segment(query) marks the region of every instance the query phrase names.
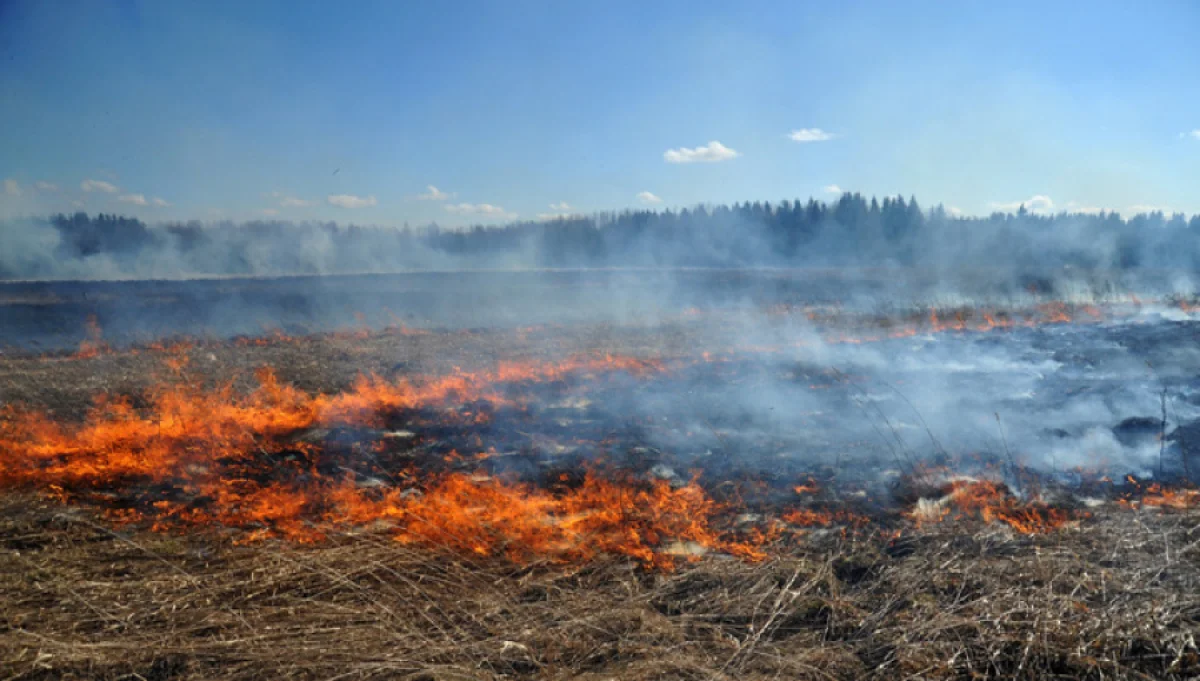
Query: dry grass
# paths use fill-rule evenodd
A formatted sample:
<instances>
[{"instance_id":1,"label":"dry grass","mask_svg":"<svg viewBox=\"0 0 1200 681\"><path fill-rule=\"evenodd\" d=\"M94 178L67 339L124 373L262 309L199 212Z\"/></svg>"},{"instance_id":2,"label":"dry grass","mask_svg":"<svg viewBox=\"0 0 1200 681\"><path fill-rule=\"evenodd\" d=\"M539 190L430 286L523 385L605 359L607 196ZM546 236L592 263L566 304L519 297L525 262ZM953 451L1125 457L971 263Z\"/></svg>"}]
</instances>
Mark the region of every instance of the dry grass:
<instances>
[{"instance_id":1,"label":"dry grass","mask_svg":"<svg viewBox=\"0 0 1200 681\"><path fill-rule=\"evenodd\" d=\"M203 379L209 387L234 379L241 388L253 388L256 368L271 366L282 380L310 393L346 391L360 374L374 374L390 379L404 376L448 374L457 367L468 371L494 368L499 361L552 360L575 354L616 354L656 358L674 357L694 351L700 326L615 327L599 325L512 330L407 332L398 330L369 333L352 332L270 340L262 345L254 344L258 339L244 339L240 342L192 341L185 343L190 375ZM162 378L170 350L144 348L106 353L85 359L66 353L43 355L0 353L0 405L15 403L53 410L59 417L80 418L98 393L137 395Z\"/></svg>"},{"instance_id":2,"label":"dry grass","mask_svg":"<svg viewBox=\"0 0 1200 681\"><path fill-rule=\"evenodd\" d=\"M470 561L406 547L371 533L340 537L318 547L271 543L237 547L226 538L114 531L84 514L25 496L8 496L0 509L0 659L9 679L195 679L380 679L588 678L593 679L762 679L1191 678L1200 673L1200 528L1194 515L1116 510L1055 534L1025 538L994 527L952 525L891 541L880 537L848 538L832 531L756 565L713 555L668 574L647 573L628 563L610 562L571 568Z\"/></svg>"},{"instance_id":3,"label":"dry grass","mask_svg":"<svg viewBox=\"0 0 1200 681\"><path fill-rule=\"evenodd\" d=\"M32 495L0 495L0 679L569 679L968 679L1003 678L1180 679L1200 677L1200 514L1103 508L1087 521L1045 536L1016 536L1004 527L947 523L888 539L868 531L856 536L820 531L755 565L713 554L670 573L652 573L618 560L571 568L478 561L407 547L372 532L338 536L315 547L270 542L240 547L220 533L179 536L113 528L87 514ZM466 333L311 339L262 347L202 346L191 354L215 380L269 363L286 379L310 390L336 390L361 370L402 373L485 365L502 349L506 358L611 349L627 354L668 355L686 346L686 334L612 337L593 331L577 336L557 330L504 336ZM106 355L90 360L19 357L0 360L0 399L26 402L79 415L97 391L135 393L151 381L161 354Z\"/></svg>"}]
</instances>

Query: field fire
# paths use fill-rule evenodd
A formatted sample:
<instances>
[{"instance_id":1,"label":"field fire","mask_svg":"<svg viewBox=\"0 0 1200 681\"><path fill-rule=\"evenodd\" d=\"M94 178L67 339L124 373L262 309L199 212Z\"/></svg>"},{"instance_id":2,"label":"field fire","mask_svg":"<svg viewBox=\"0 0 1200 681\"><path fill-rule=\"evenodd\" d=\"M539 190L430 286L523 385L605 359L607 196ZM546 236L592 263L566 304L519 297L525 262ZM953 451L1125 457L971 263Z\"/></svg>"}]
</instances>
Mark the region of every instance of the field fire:
<instances>
[{"instance_id":1,"label":"field fire","mask_svg":"<svg viewBox=\"0 0 1200 681\"><path fill-rule=\"evenodd\" d=\"M1200 498L1191 485L1193 366L1166 340L1191 332L1192 306L1167 300L1115 299L1085 303L1045 302L1021 308L946 308L888 316L797 308L691 310L655 325L438 331L396 325L312 334L110 344L92 319L77 351L14 354L3 361L7 406L0 420L0 489L9 501L5 539L12 577L5 585L13 657L30 673L205 675L232 661L219 642L270 619L281 635L381 645L379 623L337 624L349 602L394 624L404 611L411 640L429 644L390 650L381 666L423 678L537 677L589 668L623 676L728 673L852 678L905 672L948 679L979 672L1010 675L1139 673L1182 677L1200 670L1200 655L1190 642L1193 606L1176 585L1198 584L1192 523ZM269 636L231 644L243 677L292 663L273 657ZM110 660L89 647L101 640L147 641L142 635L175 642ZM183 599L200 619L172 634L157 623ZM82 617L93 623L61 646L30 642ZM527 627L561 608L581 613L540 634ZM1033 644L1023 638L1042 617L1055 617L1056 634ZM296 662L303 674L348 663L336 657ZM1046 604L1017 617L1011 609L1036 596ZM1160 633L1120 633L1139 618ZM207 593L203 608L183 594Z\"/></svg>"},{"instance_id":2,"label":"field fire","mask_svg":"<svg viewBox=\"0 0 1200 681\"><path fill-rule=\"evenodd\" d=\"M0 681L767 681L1200 680L1200 193L1200 120L1193 90L1198 3L797 3L361 2L117 2L0 0L0 629Z\"/></svg>"}]
</instances>

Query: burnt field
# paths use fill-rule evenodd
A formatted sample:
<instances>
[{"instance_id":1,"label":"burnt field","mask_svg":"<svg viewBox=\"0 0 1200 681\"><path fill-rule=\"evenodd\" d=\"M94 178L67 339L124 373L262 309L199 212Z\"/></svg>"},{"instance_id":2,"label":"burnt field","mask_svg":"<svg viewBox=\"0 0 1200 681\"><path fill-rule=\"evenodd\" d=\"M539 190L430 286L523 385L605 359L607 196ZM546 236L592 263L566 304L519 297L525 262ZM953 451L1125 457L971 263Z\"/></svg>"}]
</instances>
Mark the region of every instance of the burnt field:
<instances>
[{"instance_id":1,"label":"burnt field","mask_svg":"<svg viewBox=\"0 0 1200 681\"><path fill-rule=\"evenodd\" d=\"M844 299L848 281L861 296L875 298L892 282L890 275L860 271L845 274L829 270L672 270L602 269L594 270L465 271L319 276L215 278L186 280L49 281L0 282L0 347L15 353L72 350L88 336L83 321L92 317L105 331L108 341L120 344L144 343L175 336L217 339L277 332L300 335L354 328L378 329L396 325L435 329L490 329L552 324L625 323L658 319L696 307L763 305L794 302L829 303ZM916 277L903 272L903 281Z\"/></svg>"},{"instance_id":2,"label":"burnt field","mask_svg":"<svg viewBox=\"0 0 1200 681\"><path fill-rule=\"evenodd\" d=\"M92 317L112 343L123 345L153 342L168 337L220 339L279 332L296 335L315 334L351 328L497 329L541 325L652 324L694 309L759 310L772 306L836 306L859 312L902 314L935 301L952 306L984 301L1008 306L1033 304L1043 299L1104 296L1127 290L1173 292L1179 285L1177 272L1148 270L1081 272L1043 270L1025 275L979 267L967 276L957 272L954 286L948 290L937 273L904 268L815 268L795 269L633 268L508 271L458 271L322 276L260 277L220 277L185 280L37 281L0 281L0 348L10 353L51 352L73 349L88 336L84 321Z\"/></svg>"},{"instance_id":3,"label":"burnt field","mask_svg":"<svg viewBox=\"0 0 1200 681\"><path fill-rule=\"evenodd\" d=\"M0 537L0 660L11 678L407 678L412 679L611 678L1190 678L1199 674L1200 498L1191 482L1200 433L1200 320L1188 300L1115 296L1082 300L1011 298L1006 304L893 309L796 303L778 291L765 301L730 293L730 305L696 306L686 298L601 319L511 316L487 327L354 317L336 331L125 335L101 319L74 330L51 353L25 347L0 359L0 493L4 508Z\"/></svg>"}]
</instances>

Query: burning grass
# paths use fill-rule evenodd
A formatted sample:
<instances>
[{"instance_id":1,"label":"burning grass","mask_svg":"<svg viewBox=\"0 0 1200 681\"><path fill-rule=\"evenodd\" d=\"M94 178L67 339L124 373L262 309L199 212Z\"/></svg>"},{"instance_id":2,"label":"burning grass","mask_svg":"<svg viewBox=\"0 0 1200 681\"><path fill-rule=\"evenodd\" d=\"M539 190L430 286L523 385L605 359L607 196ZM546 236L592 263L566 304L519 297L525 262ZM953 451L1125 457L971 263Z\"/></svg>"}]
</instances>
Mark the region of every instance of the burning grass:
<instances>
[{"instance_id":1,"label":"burning grass","mask_svg":"<svg viewBox=\"0 0 1200 681\"><path fill-rule=\"evenodd\" d=\"M779 481L747 480L745 489L713 480L721 495L694 480L668 479L618 465L599 472L612 452L628 444L581 440L594 454L564 461L557 479L520 479L482 467L499 452L485 448L481 427L493 438L528 437L521 429L537 427L527 410L540 407L545 385L568 383L584 393L616 375L640 382L675 370L665 362L618 355L575 355L553 362L499 362L492 368L416 379L361 376L344 392L310 394L280 380L272 369L259 369L254 388L238 392L232 381L209 389L189 369L188 347L168 353L163 372L134 405L133 398L100 396L79 423L63 422L41 411L9 406L0 417L0 489L38 490L62 502L98 506L110 521L167 531L236 528L241 543L275 537L311 544L352 528L384 529L397 542L504 559L518 565L540 562L583 564L605 555L629 557L660 570L711 551L762 561L782 540L804 534L800 528L831 527L862 533L875 526L891 532L906 519L919 525L966 519L1002 524L1021 534L1048 533L1086 517L1086 512L1052 506L1035 495L1021 500L998 480L954 480L927 493L910 507L883 502L867 513L842 504L810 504L821 490L811 479L793 488L790 500L778 494ZM1145 505L1187 507L1194 498L1189 493L1154 488L1143 492ZM414 432L385 430L399 425L428 431L435 449L413 449ZM756 513L746 514L746 493L759 497ZM349 433L340 444L334 431Z\"/></svg>"},{"instance_id":2,"label":"burning grass","mask_svg":"<svg viewBox=\"0 0 1200 681\"><path fill-rule=\"evenodd\" d=\"M459 403L511 404L500 386L616 371L638 375L663 369L657 363L607 355L599 358L573 357L556 364L502 363L494 372L455 374L419 383L364 377L347 393L311 396L279 382L273 371L260 370L257 389L240 396L228 385L213 391L197 390L187 378L182 357L169 364L175 379L153 386L146 407L137 410L128 399L100 399L81 424L62 424L39 412L11 408L0 419L0 487L40 489L64 501L107 502L109 518L125 523L150 520L156 528L215 525L254 529L245 539L279 536L303 543L323 540L330 528L390 524L398 542L442 546L473 554L505 556L513 561L584 561L604 553L631 556L651 566L671 562L655 550L668 539L760 558L755 547L725 539L708 524L718 506L694 483L675 488L663 481L645 484L586 475L580 484L549 490L460 473L411 469L382 471L390 478L406 477L411 484L379 491L358 486L353 471L339 479L323 468L321 446L283 438L313 426L379 426L390 415ZM476 423L486 420L487 411L443 411L442 418Z\"/></svg>"},{"instance_id":3,"label":"burning grass","mask_svg":"<svg viewBox=\"0 0 1200 681\"><path fill-rule=\"evenodd\" d=\"M775 544L802 528L831 526L860 533L877 521L894 525L895 508L868 517L849 508L803 505L820 487L811 481L794 487L795 503L785 503L766 481L723 489L719 500L696 481L670 480L617 466L606 474L586 470L604 463L605 450L541 484L469 468L493 454L486 450L465 458L455 449L417 455L390 432L382 429L401 423L484 444L475 431L505 409L504 429L526 428L529 388L557 382L591 383L614 373L639 381L670 370L664 363L621 356L573 356L557 362L502 362L490 371L462 372L420 380L360 377L347 392L311 395L280 381L272 370L261 369L254 389L239 394L230 383L207 391L187 372L188 356L181 351L166 361L167 376L148 390L139 408L128 398L100 398L79 424L62 423L39 411L10 408L0 417L0 488L39 490L63 502L100 506L109 520L123 524L142 523L160 531L239 528L239 543L277 537L310 544L351 528L383 528L397 542L504 559L518 565L540 562L583 564L605 555L631 557L648 567L668 569L685 559L713 551L762 561ZM923 498L907 516L921 523L966 517L1005 524L1020 534L1052 532L1080 514L1013 497L1000 482L951 483L931 501ZM744 523L744 490L761 496L768 512ZM328 428L350 432L349 446L339 449ZM305 436L316 428L327 434L313 439Z\"/></svg>"},{"instance_id":4,"label":"burning grass","mask_svg":"<svg viewBox=\"0 0 1200 681\"><path fill-rule=\"evenodd\" d=\"M551 385L601 399L681 369L658 348L640 355L592 349L548 359L476 362L474 366L339 380L306 391L297 377L321 346L293 338L284 344L293 360L246 382L195 364L214 348L177 348L140 390L110 390L76 420L38 409L9 407L0 423L0 654L14 678L335 678L481 679L502 678L799 678L1190 678L1199 675L1200 577L1194 491L1131 481L1095 510L1044 501L1031 484L1018 496L996 478L945 478L914 470L904 482L921 490L912 498L854 503L858 491L828 476L732 481L702 474L681 478L618 457L631 444L580 417L562 430L585 441L583 453L531 478L488 466L507 457L483 440L524 438ZM86 361L120 368L125 356L108 352ZM346 337L329 341L370 348L375 338ZM277 352L280 346L243 344L235 352Z\"/></svg>"},{"instance_id":5,"label":"burning grass","mask_svg":"<svg viewBox=\"0 0 1200 681\"><path fill-rule=\"evenodd\" d=\"M1076 520L1086 517L1086 512L1073 512L1046 504L1038 500L1023 501L1014 496L1004 484L993 480L962 479L952 481L942 489L937 497L920 499L908 515L919 524L946 522L950 520L977 519L987 523L997 522L1005 524L1020 534L1043 534L1057 530Z\"/></svg>"}]
</instances>

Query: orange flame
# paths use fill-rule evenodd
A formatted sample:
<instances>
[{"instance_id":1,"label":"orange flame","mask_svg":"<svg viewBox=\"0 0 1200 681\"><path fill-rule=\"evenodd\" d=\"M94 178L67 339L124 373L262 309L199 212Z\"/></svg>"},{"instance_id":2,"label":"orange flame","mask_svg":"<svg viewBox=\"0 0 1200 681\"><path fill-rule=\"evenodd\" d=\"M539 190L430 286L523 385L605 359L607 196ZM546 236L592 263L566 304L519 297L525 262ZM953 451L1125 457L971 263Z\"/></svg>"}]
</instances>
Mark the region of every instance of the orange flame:
<instances>
[{"instance_id":1,"label":"orange flame","mask_svg":"<svg viewBox=\"0 0 1200 681\"><path fill-rule=\"evenodd\" d=\"M359 526L381 520L394 524L393 537L398 541L437 547L480 556L503 556L517 563L538 559L569 563L590 560L604 554L625 555L656 567L667 567L675 560L657 549L669 540L691 542L706 549L718 549L749 558L763 557L753 545L726 540L709 523L718 506L694 483L675 489L663 480L644 486L587 475L581 486L555 493L528 486L512 484L460 474L450 474L420 493L404 493L392 489L377 499L366 498L351 482L332 490L330 520Z\"/></svg>"},{"instance_id":2,"label":"orange flame","mask_svg":"<svg viewBox=\"0 0 1200 681\"><path fill-rule=\"evenodd\" d=\"M0 488L39 488L61 500L101 498L115 489L126 493L137 508L110 508L108 516L119 523L151 519L154 528L217 524L249 530L241 542L273 536L304 542L318 541L332 531L347 527L388 523L398 541L439 546L476 555L502 556L512 560L577 561L605 554L630 556L649 566L665 567L676 559L659 549L668 542L681 542L755 559L763 557L753 543L728 540L709 523L718 507L694 482L676 489L665 482L608 481L589 474L579 487L549 491L456 473L417 483L412 491L359 488L351 481L331 480L314 470L287 470L299 465L271 459L286 449L321 456L315 445L286 442L286 435L316 425L379 423L381 413L476 399L502 400L500 383L555 380L607 371L662 372L662 364L625 357L574 357L557 364L505 363L491 372L462 372L420 383L364 377L348 393L312 396L281 382L271 370L260 370L257 389L242 396L227 386L204 392L183 380L167 381L151 390L145 408L136 408L129 399L98 399L83 423L74 426L53 421L48 415L8 407L0 416ZM186 356L181 354L170 370L182 380ZM259 482L252 471L270 467L272 482Z\"/></svg>"},{"instance_id":3,"label":"orange flame","mask_svg":"<svg viewBox=\"0 0 1200 681\"><path fill-rule=\"evenodd\" d=\"M984 480L956 480L949 484L942 499L929 506L920 506L908 514L920 524L926 522L940 522L949 518L959 519L976 518L988 523L999 522L1007 525L1020 534L1042 534L1061 528L1073 519L1068 512L1036 502L1022 502L1011 495L1002 483Z\"/></svg>"},{"instance_id":4,"label":"orange flame","mask_svg":"<svg viewBox=\"0 0 1200 681\"><path fill-rule=\"evenodd\" d=\"M96 315L92 314L87 317L85 324L86 338L80 342L74 357L78 359L91 359L111 352L111 348L103 339L103 334Z\"/></svg>"}]
</instances>

